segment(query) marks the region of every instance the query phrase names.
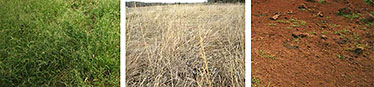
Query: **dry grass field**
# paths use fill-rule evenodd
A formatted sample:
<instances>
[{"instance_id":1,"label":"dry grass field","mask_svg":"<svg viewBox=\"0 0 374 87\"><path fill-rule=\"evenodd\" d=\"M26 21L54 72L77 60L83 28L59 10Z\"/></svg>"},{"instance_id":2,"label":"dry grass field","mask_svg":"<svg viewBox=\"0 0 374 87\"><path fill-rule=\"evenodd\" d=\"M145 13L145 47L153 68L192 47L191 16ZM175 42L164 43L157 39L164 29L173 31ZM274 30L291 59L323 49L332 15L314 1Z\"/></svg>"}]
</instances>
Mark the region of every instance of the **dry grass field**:
<instances>
[{"instance_id":1,"label":"dry grass field","mask_svg":"<svg viewBox=\"0 0 374 87\"><path fill-rule=\"evenodd\" d=\"M186 5L171 5L129 8L126 9L126 84L130 87L146 87L219 87L243 87L244 85L245 72L244 51L245 46L244 42L245 36L244 30L245 26L244 11L244 4L188 4Z\"/></svg>"}]
</instances>

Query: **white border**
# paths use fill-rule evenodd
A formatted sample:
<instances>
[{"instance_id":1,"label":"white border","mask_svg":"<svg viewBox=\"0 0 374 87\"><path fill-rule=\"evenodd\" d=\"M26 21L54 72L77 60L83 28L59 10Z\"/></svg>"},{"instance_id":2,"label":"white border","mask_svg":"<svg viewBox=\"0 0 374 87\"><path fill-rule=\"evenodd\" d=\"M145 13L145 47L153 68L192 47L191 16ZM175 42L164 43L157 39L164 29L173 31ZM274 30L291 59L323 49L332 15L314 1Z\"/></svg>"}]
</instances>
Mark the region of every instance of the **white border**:
<instances>
[{"instance_id":1,"label":"white border","mask_svg":"<svg viewBox=\"0 0 374 87\"><path fill-rule=\"evenodd\" d=\"M251 0L246 0L245 3L245 74L246 72L245 79L246 87L251 87Z\"/></svg>"},{"instance_id":2,"label":"white border","mask_svg":"<svg viewBox=\"0 0 374 87\"><path fill-rule=\"evenodd\" d=\"M120 14L121 12L120 19L120 86L122 87L126 87L126 59L125 55L126 53L126 49L125 51L126 46L125 42L126 38L126 29L125 31L126 23L125 25L126 21L126 11L125 0L120 0Z\"/></svg>"}]
</instances>

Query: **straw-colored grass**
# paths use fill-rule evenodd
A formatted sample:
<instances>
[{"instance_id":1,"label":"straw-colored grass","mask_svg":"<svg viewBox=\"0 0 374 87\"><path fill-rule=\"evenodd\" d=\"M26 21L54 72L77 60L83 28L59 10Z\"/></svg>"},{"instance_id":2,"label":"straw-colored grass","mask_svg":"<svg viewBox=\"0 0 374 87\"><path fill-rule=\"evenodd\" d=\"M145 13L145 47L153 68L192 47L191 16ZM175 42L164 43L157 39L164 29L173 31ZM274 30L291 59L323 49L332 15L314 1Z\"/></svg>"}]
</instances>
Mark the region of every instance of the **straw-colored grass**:
<instances>
[{"instance_id":1,"label":"straw-colored grass","mask_svg":"<svg viewBox=\"0 0 374 87\"><path fill-rule=\"evenodd\" d=\"M145 87L204 87L244 87L245 64L244 59L244 4L188 4L186 5L173 5L157 6L130 8L126 9L126 84L130 87Z\"/></svg>"}]
</instances>

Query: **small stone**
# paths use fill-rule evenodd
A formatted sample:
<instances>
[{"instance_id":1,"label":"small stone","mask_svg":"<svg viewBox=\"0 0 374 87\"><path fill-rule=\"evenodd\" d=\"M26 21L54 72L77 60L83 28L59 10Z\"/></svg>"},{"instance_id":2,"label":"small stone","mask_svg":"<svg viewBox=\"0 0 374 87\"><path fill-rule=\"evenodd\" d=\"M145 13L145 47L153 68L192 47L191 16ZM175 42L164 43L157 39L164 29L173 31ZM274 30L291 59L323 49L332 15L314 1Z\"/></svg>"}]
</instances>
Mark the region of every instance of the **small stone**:
<instances>
[{"instance_id":1,"label":"small stone","mask_svg":"<svg viewBox=\"0 0 374 87\"><path fill-rule=\"evenodd\" d=\"M364 47L356 47L355 51L353 51L357 54L362 54L364 49Z\"/></svg>"},{"instance_id":2,"label":"small stone","mask_svg":"<svg viewBox=\"0 0 374 87\"><path fill-rule=\"evenodd\" d=\"M364 47L356 47L356 50L364 50Z\"/></svg>"},{"instance_id":3,"label":"small stone","mask_svg":"<svg viewBox=\"0 0 374 87\"><path fill-rule=\"evenodd\" d=\"M320 10L317 14L318 16L323 17L323 15L321 11Z\"/></svg>"},{"instance_id":4,"label":"small stone","mask_svg":"<svg viewBox=\"0 0 374 87\"><path fill-rule=\"evenodd\" d=\"M303 9L308 9L308 6L304 3L301 4L301 6L300 4L298 8Z\"/></svg>"},{"instance_id":5,"label":"small stone","mask_svg":"<svg viewBox=\"0 0 374 87\"><path fill-rule=\"evenodd\" d=\"M280 14L277 14L273 16L269 19L276 20L279 18Z\"/></svg>"},{"instance_id":6,"label":"small stone","mask_svg":"<svg viewBox=\"0 0 374 87\"><path fill-rule=\"evenodd\" d=\"M327 36L325 35L321 35L321 39L327 39Z\"/></svg>"},{"instance_id":7,"label":"small stone","mask_svg":"<svg viewBox=\"0 0 374 87\"><path fill-rule=\"evenodd\" d=\"M290 10L286 13L289 14L295 14L295 12L291 10Z\"/></svg>"},{"instance_id":8,"label":"small stone","mask_svg":"<svg viewBox=\"0 0 374 87\"><path fill-rule=\"evenodd\" d=\"M292 33L292 36L295 38L300 38L298 37L303 38L308 36L308 34L306 33L305 33L296 32Z\"/></svg>"},{"instance_id":9,"label":"small stone","mask_svg":"<svg viewBox=\"0 0 374 87\"><path fill-rule=\"evenodd\" d=\"M323 28L329 28L325 25L320 26Z\"/></svg>"}]
</instances>

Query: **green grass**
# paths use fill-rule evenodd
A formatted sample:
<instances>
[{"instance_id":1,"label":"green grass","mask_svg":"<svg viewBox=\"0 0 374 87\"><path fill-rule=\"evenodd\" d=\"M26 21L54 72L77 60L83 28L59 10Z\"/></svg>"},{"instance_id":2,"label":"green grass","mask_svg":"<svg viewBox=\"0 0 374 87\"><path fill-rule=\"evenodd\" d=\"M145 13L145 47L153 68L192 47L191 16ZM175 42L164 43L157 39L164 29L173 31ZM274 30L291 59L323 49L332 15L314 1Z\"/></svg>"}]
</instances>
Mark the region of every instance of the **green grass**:
<instances>
[{"instance_id":1,"label":"green grass","mask_svg":"<svg viewBox=\"0 0 374 87\"><path fill-rule=\"evenodd\" d=\"M336 58L342 59L343 57L339 54L335 55L338 57Z\"/></svg>"},{"instance_id":2,"label":"green grass","mask_svg":"<svg viewBox=\"0 0 374 87\"><path fill-rule=\"evenodd\" d=\"M256 77L252 77L251 80L251 87L263 87L261 85L261 81L257 78Z\"/></svg>"},{"instance_id":3,"label":"green grass","mask_svg":"<svg viewBox=\"0 0 374 87\"><path fill-rule=\"evenodd\" d=\"M270 23L267 25L272 26L276 26L276 24L274 23Z\"/></svg>"},{"instance_id":4,"label":"green grass","mask_svg":"<svg viewBox=\"0 0 374 87\"><path fill-rule=\"evenodd\" d=\"M361 14L359 13L352 13L354 14L350 14L342 15L342 16L347 18L354 19L359 18Z\"/></svg>"},{"instance_id":5,"label":"green grass","mask_svg":"<svg viewBox=\"0 0 374 87\"><path fill-rule=\"evenodd\" d=\"M374 5L374 0L363 0L364 2L370 5Z\"/></svg>"},{"instance_id":6,"label":"green grass","mask_svg":"<svg viewBox=\"0 0 374 87\"><path fill-rule=\"evenodd\" d=\"M277 23L285 24L289 24L290 26L291 27L286 27L286 29L290 29L300 27L300 24L302 26L306 26L307 22L302 20L294 19L290 19L288 20L277 20Z\"/></svg>"},{"instance_id":7,"label":"green grass","mask_svg":"<svg viewBox=\"0 0 374 87\"><path fill-rule=\"evenodd\" d=\"M374 26L374 21L371 21L367 19L363 18L359 19L366 24L364 25L367 27L363 27L360 28L365 28L368 27L366 28L373 28ZM369 14L374 14L374 12L372 13Z\"/></svg>"},{"instance_id":8,"label":"green grass","mask_svg":"<svg viewBox=\"0 0 374 87\"><path fill-rule=\"evenodd\" d=\"M353 19L359 18L361 15L360 13L351 13L353 12L345 13L340 11L336 14L342 16L346 18Z\"/></svg>"},{"instance_id":9,"label":"green grass","mask_svg":"<svg viewBox=\"0 0 374 87\"><path fill-rule=\"evenodd\" d=\"M319 0L318 3L323 4L327 3L326 2L326 0Z\"/></svg>"},{"instance_id":10,"label":"green grass","mask_svg":"<svg viewBox=\"0 0 374 87\"><path fill-rule=\"evenodd\" d=\"M259 53L260 56L264 58L268 58L275 59L275 56L273 54L267 53L263 50L260 50Z\"/></svg>"},{"instance_id":11,"label":"green grass","mask_svg":"<svg viewBox=\"0 0 374 87\"><path fill-rule=\"evenodd\" d=\"M119 53L120 36L119 29L120 21L119 0L32 0L0 0L0 60L0 87L27 86L27 87L52 86L62 87L67 86L119 86L119 76L120 64L119 59L120 51Z\"/></svg>"}]
</instances>

